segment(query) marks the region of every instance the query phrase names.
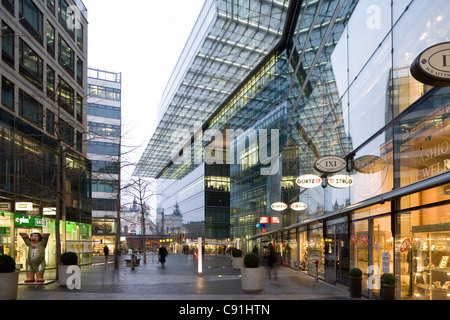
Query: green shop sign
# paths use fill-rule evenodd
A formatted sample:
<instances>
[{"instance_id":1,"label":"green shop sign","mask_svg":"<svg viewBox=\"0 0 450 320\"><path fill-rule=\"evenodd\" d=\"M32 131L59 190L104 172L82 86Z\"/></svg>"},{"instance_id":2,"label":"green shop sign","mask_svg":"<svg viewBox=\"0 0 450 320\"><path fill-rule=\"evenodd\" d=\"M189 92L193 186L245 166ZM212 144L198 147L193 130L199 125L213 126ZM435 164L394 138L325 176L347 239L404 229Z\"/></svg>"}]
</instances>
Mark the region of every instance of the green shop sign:
<instances>
[{"instance_id":1,"label":"green shop sign","mask_svg":"<svg viewBox=\"0 0 450 320\"><path fill-rule=\"evenodd\" d=\"M31 216L16 214L15 217L15 226L32 227L41 227L46 226L46 220L43 219L39 217Z\"/></svg>"}]
</instances>

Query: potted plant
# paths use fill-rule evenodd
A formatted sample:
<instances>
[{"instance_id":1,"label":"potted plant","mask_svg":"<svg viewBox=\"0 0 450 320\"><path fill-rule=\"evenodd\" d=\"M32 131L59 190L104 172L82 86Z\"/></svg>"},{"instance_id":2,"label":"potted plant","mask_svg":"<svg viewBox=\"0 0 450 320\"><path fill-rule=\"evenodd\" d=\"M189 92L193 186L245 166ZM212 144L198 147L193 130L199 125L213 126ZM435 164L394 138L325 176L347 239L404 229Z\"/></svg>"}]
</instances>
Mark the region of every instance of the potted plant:
<instances>
[{"instance_id":1,"label":"potted plant","mask_svg":"<svg viewBox=\"0 0 450 320\"><path fill-rule=\"evenodd\" d=\"M350 298L361 298L361 291L362 277L362 273L361 269L357 268L352 268L349 272L349 284Z\"/></svg>"},{"instance_id":2,"label":"potted plant","mask_svg":"<svg viewBox=\"0 0 450 320\"><path fill-rule=\"evenodd\" d=\"M17 273L14 259L8 255L0 255L0 300L16 300L17 298L18 285L19 271Z\"/></svg>"},{"instance_id":3,"label":"potted plant","mask_svg":"<svg viewBox=\"0 0 450 320\"><path fill-rule=\"evenodd\" d=\"M381 275L380 280L381 287L380 294L380 300L395 300L395 296L396 278L393 274L387 273L385 273Z\"/></svg>"},{"instance_id":4,"label":"potted plant","mask_svg":"<svg viewBox=\"0 0 450 320\"><path fill-rule=\"evenodd\" d=\"M69 266L76 265L77 265L78 261L78 257L76 253L74 252L66 252L61 255L61 264L58 269L58 277L60 286L67 286L67 280L70 276L72 274L68 274L67 270L68 270Z\"/></svg>"},{"instance_id":5,"label":"potted plant","mask_svg":"<svg viewBox=\"0 0 450 320\"><path fill-rule=\"evenodd\" d=\"M241 269L243 265L242 250L236 248L232 248L232 265L233 269Z\"/></svg>"},{"instance_id":6,"label":"potted plant","mask_svg":"<svg viewBox=\"0 0 450 320\"><path fill-rule=\"evenodd\" d=\"M255 253L249 253L245 255L243 262L245 266L241 269L242 285L242 290L249 292L254 292L261 291L263 286L263 276L264 268L259 267L260 263L260 257Z\"/></svg>"}]
</instances>

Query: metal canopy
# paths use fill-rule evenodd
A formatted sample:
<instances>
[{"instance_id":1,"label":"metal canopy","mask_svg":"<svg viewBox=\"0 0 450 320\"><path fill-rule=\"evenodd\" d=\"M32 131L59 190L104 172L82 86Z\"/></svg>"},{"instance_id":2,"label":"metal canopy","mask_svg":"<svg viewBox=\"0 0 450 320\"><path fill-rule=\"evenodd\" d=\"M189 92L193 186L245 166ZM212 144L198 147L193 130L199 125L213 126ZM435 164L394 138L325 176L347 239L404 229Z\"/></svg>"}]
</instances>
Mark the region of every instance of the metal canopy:
<instances>
[{"instance_id":1,"label":"metal canopy","mask_svg":"<svg viewBox=\"0 0 450 320\"><path fill-rule=\"evenodd\" d=\"M207 0L204 5L197 21L165 91L159 107L159 123L139 162L134 171L133 175L151 178L157 178L170 161L174 148L173 134L180 130L188 130L193 134L194 122L204 123L238 87L241 83L276 45L282 37L290 0L273 1L269 0L252 0L248 1L230 0Z\"/></svg>"}]
</instances>

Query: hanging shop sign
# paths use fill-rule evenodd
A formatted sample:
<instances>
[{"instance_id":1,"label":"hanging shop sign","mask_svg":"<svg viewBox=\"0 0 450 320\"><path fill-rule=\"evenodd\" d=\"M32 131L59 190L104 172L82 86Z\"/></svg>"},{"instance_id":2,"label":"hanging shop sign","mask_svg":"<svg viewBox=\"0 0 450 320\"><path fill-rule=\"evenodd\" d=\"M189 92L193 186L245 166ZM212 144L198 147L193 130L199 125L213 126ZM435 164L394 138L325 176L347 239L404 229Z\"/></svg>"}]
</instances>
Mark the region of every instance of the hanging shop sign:
<instances>
[{"instance_id":1,"label":"hanging shop sign","mask_svg":"<svg viewBox=\"0 0 450 320\"><path fill-rule=\"evenodd\" d=\"M290 205L291 209L295 211L301 211L307 209L307 205L305 203L299 202L295 202Z\"/></svg>"},{"instance_id":2,"label":"hanging shop sign","mask_svg":"<svg viewBox=\"0 0 450 320\"><path fill-rule=\"evenodd\" d=\"M43 215L56 215L56 208L54 207L44 207L43 210Z\"/></svg>"},{"instance_id":3,"label":"hanging shop sign","mask_svg":"<svg viewBox=\"0 0 450 320\"><path fill-rule=\"evenodd\" d=\"M10 212L11 210L11 203L9 202L0 202L0 211L6 211Z\"/></svg>"},{"instance_id":4,"label":"hanging shop sign","mask_svg":"<svg viewBox=\"0 0 450 320\"><path fill-rule=\"evenodd\" d=\"M296 180L296 184L302 188L308 189L310 188L314 188L320 186L322 183L322 178L316 175L308 174L310 175L303 175L297 178Z\"/></svg>"},{"instance_id":5,"label":"hanging shop sign","mask_svg":"<svg viewBox=\"0 0 450 320\"><path fill-rule=\"evenodd\" d=\"M271 204L271 209L277 211L285 211L283 210L287 209L287 204L286 204L282 202L278 202Z\"/></svg>"},{"instance_id":6,"label":"hanging shop sign","mask_svg":"<svg viewBox=\"0 0 450 320\"><path fill-rule=\"evenodd\" d=\"M26 227L43 227L47 225L45 220L39 217L31 216L16 214L15 217L15 226Z\"/></svg>"},{"instance_id":7,"label":"hanging shop sign","mask_svg":"<svg viewBox=\"0 0 450 320\"><path fill-rule=\"evenodd\" d=\"M348 175L335 175L329 178L328 179L328 183L331 187L341 189L348 188L354 184L354 179Z\"/></svg>"},{"instance_id":8,"label":"hanging shop sign","mask_svg":"<svg viewBox=\"0 0 450 320\"><path fill-rule=\"evenodd\" d=\"M371 174L376 173L381 171L386 168L386 163L384 159L380 157L372 155L367 155L358 158L353 161L353 166L356 171L365 174Z\"/></svg>"},{"instance_id":9,"label":"hanging shop sign","mask_svg":"<svg viewBox=\"0 0 450 320\"><path fill-rule=\"evenodd\" d=\"M420 82L428 85L440 87L450 87L450 42L445 42L430 47L425 50L415 59L411 65L410 70L413 77Z\"/></svg>"},{"instance_id":10,"label":"hanging shop sign","mask_svg":"<svg viewBox=\"0 0 450 320\"><path fill-rule=\"evenodd\" d=\"M33 203L31 202L16 202L15 205L15 210L18 211L32 211L33 209Z\"/></svg>"},{"instance_id":11,"label":"hanging shop sign","mask_svg":"<svg viewBox=\"0 0 450 320\"><path fill-rule=\"evenodd\" d=\"M346 167L346 160L340 157L336 156L324 156L315 161L314 166L315 169L320 172L325 173L334 173L338 172L342 170Z\"/></svg>"},{"instance_id":12,"label":"hanging shop sign","mask_svg":"<svg viewBox=\"0 0 450 320\"><path fill-rule=\"evenodd\" d=\"M259 222L260 224L264 224L269 223L269 218L267 217L260 217Z\"/></svg>"},{"instance_id":13,"label":"hanging shop sign","mask_svg":"<svg viewBox=\"0 0 450 320\"><path fill-rule=\"evenodd\" d=\"M280 217L271 217L270 219L270 223L275 224L279 224L280 222Z\"/></svg>"}]
</instances>

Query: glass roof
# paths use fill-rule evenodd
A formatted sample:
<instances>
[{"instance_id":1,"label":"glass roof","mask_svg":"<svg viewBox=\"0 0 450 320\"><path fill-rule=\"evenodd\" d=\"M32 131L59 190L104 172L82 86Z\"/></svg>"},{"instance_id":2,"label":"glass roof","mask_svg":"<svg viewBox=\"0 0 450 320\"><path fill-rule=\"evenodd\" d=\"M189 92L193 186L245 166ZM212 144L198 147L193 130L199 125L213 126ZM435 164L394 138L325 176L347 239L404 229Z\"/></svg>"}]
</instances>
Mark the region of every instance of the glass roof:
<instances>
[{"instance_id":1,"label":"glass roof","mask_svg":"<svg viewBox=\"0 0 450 320\"><path fill-rule=\"evenodd\" d=\"M160 104L158 117L159 123L136 168L132 175L153 178L158 177L170 162L174 145L173 134L182 130L189 130L193 136L194 122L203 123L211 117L233 93L242 82L281 40L289 5L289 0L258 0L243 1L235 0L206 0L202 10L164 93Z\"/></svg>"}]
</instances>

